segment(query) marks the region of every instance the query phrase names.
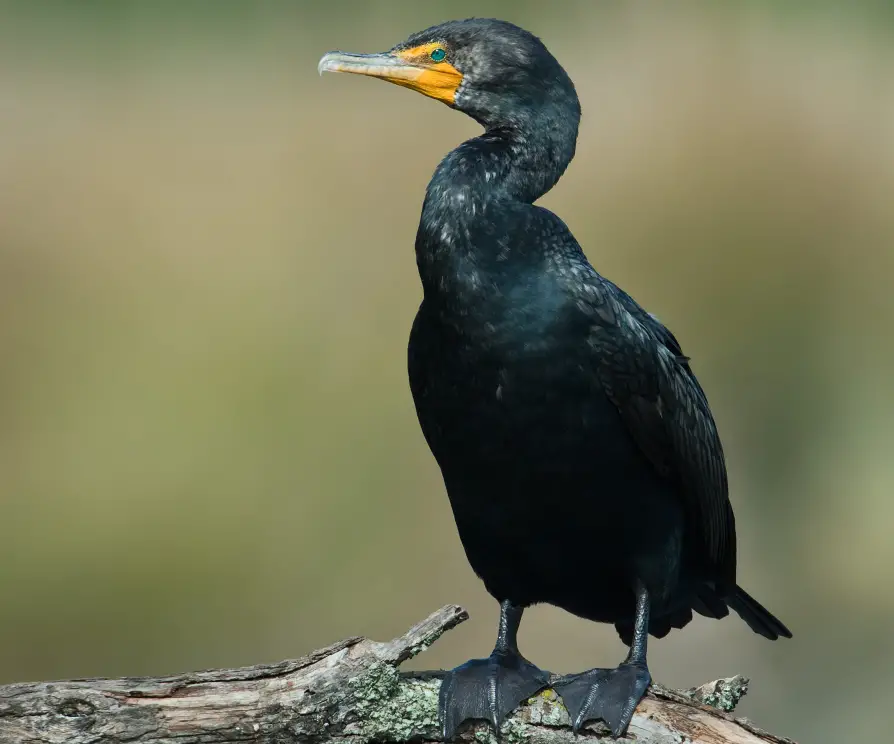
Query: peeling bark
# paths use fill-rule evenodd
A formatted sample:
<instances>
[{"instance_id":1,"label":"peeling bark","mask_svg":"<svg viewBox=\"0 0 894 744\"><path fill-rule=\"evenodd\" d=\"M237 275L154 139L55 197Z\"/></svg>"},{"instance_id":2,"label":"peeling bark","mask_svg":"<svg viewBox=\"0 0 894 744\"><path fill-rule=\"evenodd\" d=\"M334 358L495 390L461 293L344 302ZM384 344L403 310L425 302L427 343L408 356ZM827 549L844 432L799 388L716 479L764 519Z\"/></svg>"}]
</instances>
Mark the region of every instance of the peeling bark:
<instances>
[{"instance_id":1,"label":"peeling bark","mask_svg":"<svg viewBox=\"0 0 894 744\"><path fill-rule=\"evenodd\" d=\"M214 744L233 742L344 744L371 742L437 741L437 709L439 673L403 674L398 665L426 649L444 633L469 617L461 607L446 606L389 643L351 637L297 660L235 669L203 671L162 678L85 679L0 686L0 743L5 744L162 744ZM793 744L790 740L772 735L729 713L747 689L748 680L735 676L680 693L654 684L637 710L626 736L642 744ZM503 743L560 744L607 737L607 730L598 722L587 725L575 740L566 710L555 693L548 689L526 703L507 720L500 733ZM456 741L489 744L497 739L484 722L466 723Z\"/></svg>"}]
</instances>

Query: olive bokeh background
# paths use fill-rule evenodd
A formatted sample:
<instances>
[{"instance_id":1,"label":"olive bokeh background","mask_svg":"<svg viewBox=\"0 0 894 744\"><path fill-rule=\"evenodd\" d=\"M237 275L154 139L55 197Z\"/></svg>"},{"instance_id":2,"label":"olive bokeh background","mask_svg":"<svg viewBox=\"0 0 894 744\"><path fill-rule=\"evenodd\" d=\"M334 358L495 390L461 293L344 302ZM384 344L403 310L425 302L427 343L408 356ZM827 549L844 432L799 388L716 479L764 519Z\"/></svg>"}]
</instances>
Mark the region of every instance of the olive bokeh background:
<instances>
[{"instance_id":1,"label":"olive bokeh background","mask_svg":"<svg viewBox=\"0 0 894 744\"><path fill-rule=\"evenodd\" d=\"M763 726L803 741L864 740L887 725L894 607L894 384L894 292L894 7L884 2L416 2L66 2L0 2L0 682L79 676L157 674L294 657L350 634L390 638L444 603L466 605L473 618L413 663L418 667L450 666L491 650L497 609L466 564L437 468L418 430L405 374L406 339L420 296L412 246L424 187L441 155L478 129L474 122L410 91L354 76L317 76L316 61L327 50L381 51L422 27L453 17L495 14L534 30L563 62L578 87L584 114L577 157L558 186L541 201L567 221L597 269L629 291L677 333L711 401L725 444L739 529L741 583L794 629L794 640L767 643L737 619L695 622L649 648L653 674L666 685L689 686L738 672L754 678L742 712ZM615 663L623 653L614 631L538 606L527 614L520 638L525 655L555 672ZM598 532L612 525L594 524L594 565L579 568L599 588Z\"/></svg>"}]
</instances>

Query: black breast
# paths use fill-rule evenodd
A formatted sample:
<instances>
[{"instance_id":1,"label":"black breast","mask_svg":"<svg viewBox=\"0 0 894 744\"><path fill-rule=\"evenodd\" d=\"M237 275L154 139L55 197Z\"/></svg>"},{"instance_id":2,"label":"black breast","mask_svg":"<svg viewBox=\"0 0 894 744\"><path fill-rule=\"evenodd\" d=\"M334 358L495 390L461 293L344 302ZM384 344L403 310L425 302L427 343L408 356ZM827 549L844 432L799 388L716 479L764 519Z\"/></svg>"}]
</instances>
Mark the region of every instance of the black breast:
<instances>
[{"instance_id":1,"label":"black breast","mask_svg":"<svg viewBox=\"0 0 894 744\"><path fill-rule=\"evenodd\" d=\"M545 600L590 619L614 621L618 613L627 614L637 549L663 552L682 526L677 502L631 438L617 410L604 393L588 357L586 319L565 298L553 274L540 270L529 277L515 275L511 289L500 290L500 280L491 281L492 295L464 305L460 314L449 304L427 296L416 317L409 345L410 382L422 430L442 472L461 538L471 564L494 596L526 604ZM596 544L614 557L608 569L600 567L600 592L583 592L560 570L563 555L571 566L593 561ZM648 510L656 526L638 524L637 516Z\"/></svg>"}]
</instances>

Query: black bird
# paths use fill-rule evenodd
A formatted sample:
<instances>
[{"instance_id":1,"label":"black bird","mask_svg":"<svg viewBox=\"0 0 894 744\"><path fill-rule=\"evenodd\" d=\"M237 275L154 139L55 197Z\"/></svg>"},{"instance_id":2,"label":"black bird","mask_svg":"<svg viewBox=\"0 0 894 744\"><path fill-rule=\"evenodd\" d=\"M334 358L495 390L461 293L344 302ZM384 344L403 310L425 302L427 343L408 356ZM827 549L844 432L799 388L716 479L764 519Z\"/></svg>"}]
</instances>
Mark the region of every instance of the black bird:
<instances>
[{"instance_id":1,"label":"black bird","mask_svg":"<svg viewBox=\"0 0 894 744\"><path fill-rule=\"evenodd\" d=\"M439 694L442 734L448 740L466 718L488 719L498 730L504 717L521 702L549 684L549 675L522 657L515 641L524 608L545 601L589 620L614 624L630 653L616 669L596 669L564 677L553 685L568 707L575 730L588 720L602 718L616 736L623 734L651 679L646 660L647 635L659 637L690 622L693 612L720 619L734 609L755 632L773 641L790 630L736 584L736 534L721 443L705 395L673 334L621 289L595 271L562 219L532 203L555 185L574 156L580 116L579 100L569 76L537 37L510 23L486 18L446 22L415 34L385 53L365 55L330 52L321 59L318 70L366 74L413 89L468 114L483 126L485 133L462 144L440 162L426 191L415 247L424 296L408 342L409 379L422 431L441 469L467 560L501 607L497 645L489 658L469 661L447 673Z\"/></svg>"}]
</instances>

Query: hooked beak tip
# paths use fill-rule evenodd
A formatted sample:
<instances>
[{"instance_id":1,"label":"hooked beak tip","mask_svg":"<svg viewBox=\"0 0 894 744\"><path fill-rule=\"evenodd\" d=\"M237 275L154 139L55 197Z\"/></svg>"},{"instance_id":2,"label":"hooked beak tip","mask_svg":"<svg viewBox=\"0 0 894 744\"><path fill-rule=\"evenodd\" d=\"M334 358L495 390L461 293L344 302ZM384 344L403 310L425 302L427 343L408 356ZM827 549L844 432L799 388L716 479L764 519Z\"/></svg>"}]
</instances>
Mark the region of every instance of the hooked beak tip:
<instances>
[{"instance_id":1,"label":"hooked beak tip","mask_svg":"<svg viewBox=\"0 0 894 744\"><path fill-rule=\"evenodd\" d=\"M318 64L318 72L321 77L324 72L333 71L332 65L333 61L333 53L331 52L324 55L320 60Z\"/></svg>"}]
</instances>

